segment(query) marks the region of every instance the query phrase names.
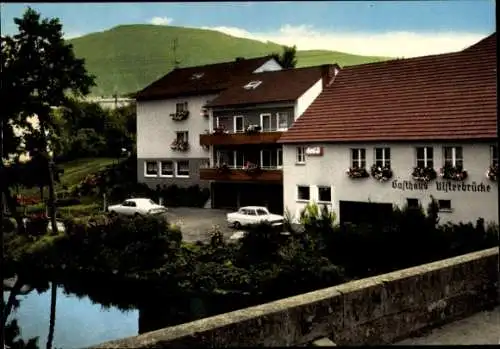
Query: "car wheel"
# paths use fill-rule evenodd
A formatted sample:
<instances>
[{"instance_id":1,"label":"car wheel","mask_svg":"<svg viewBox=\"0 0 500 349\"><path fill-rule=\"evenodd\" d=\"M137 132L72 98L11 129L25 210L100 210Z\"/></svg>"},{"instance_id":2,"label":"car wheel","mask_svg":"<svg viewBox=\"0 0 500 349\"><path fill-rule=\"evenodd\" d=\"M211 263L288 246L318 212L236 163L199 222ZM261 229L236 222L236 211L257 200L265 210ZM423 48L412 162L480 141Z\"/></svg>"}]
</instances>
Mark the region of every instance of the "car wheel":
<instances>
[{"instance_id":1,"label":"car wheel","mask_svg":"<svg viewBox=\"0 0 500 349\"><path fill-rule=\"evenodd\" d=\"M117 216L117 213L114 211L109 211L109 215L113 217Z\"/></svg>"},{"instance_id":2,"label":"car wheel","mask_svg":"<svg viewBox=\"0 0 500 349\"><path fill-rule=\"evenodd\" d=\"M233 223L233 227L236 229L240 229L241 228L241 224L240 223L236 221L236 222Z\"/></svg>"},{"instance_id":3,"label":"car wheel","mask_svg":"<svg viewBox=\"0 0 500 349\"><path fill-rule=\"evenodd\" d=\"M135 218L143 216L139 213L137 211L134 215Z\"/></svg>"}]
</instances>

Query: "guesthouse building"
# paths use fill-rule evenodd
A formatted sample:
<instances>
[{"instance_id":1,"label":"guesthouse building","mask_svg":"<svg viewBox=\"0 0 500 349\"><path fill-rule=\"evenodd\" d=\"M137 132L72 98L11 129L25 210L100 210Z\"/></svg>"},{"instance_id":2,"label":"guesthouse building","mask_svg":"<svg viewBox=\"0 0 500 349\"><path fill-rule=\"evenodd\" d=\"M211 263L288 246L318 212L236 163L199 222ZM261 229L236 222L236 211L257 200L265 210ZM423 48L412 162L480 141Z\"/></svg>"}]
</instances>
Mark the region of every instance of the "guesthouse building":
<instances>
[{"instance_id":1,"label":"guesthouse building","mask_svg":"<svg viewBox=\"0 0 500 349\"><path fill-rule=\"evenodd\" d=\"M426 208L433 197L438 202L440 222L474 222L479 218L498 223L498 199L497 90L496 34L492 34L478 43L459 52L366 64L342 68L331 86L323 91L281 137L278 143L283 144L283 188L284 206L297 218L307 203L316 202L325 205L336 213L341 223L362 223L384 218L394 205Z\"/></svg>"}]
</instances>

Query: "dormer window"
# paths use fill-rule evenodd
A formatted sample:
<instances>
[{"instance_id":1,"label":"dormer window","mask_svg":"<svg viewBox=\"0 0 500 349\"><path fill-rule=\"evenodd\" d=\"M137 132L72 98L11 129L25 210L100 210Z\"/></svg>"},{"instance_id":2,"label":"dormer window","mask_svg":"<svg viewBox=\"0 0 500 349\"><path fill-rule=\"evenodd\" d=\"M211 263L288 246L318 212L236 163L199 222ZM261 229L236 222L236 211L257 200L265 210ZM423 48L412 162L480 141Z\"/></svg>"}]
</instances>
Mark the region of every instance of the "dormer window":
<instances>
[{"instance_id":1,"label":"dormer window","mask_svg":"<svg viewBox=\"0 0 500 349\"><path fill-rule=\"evenodd\" d=\"M191 77L192 80L196 80L199 79L204 76L204 73L194 73Z\"/></svg>"},{"instance_id":2,"label":"dormer window","mask_svg":"<svg viewBox=\"0 0 500 349\"><path fill-rule=\"evenodd\" d=\"M251 81L244 86L243 87L248 90L257 88L262 82L263 81Z\"/></svg>"}]
</instances>

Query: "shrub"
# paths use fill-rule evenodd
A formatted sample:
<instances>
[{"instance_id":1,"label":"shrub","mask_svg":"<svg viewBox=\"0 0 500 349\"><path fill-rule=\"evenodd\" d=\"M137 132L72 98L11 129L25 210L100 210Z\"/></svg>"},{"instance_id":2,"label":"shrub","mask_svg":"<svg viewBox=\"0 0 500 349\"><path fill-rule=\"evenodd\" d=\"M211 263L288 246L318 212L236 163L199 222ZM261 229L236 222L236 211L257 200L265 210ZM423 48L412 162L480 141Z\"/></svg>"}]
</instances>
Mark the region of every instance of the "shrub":
<instances>
[{"instance_id":1,"label":"shrub","mask_svg":"<svg viewBox=\"0 0 500 349\"><path fill-rule=\"evenodd\" d=\"M57 199L55 203L57 207L61 207L77 205L81 204L81 200L79 198L75 197L67 197L63 198Z\"/></svg>"},{"instance_id":2,"label":"shrub","mask_svg":"<svg viewBox=\"0 0 500 349\"><path fill-rule=\"evenodd\" d=\"M11 233L15 231L16 229L16 224L14 220L10 218L3 218L2 223L2 232L7 233Z\"/></svg>"},{"instance_id":3,"label":"shrub","mask_svg":"<svg viewBox=\"0 0 500 349\"><path fill-rule=\"evenodd\" d=\"M34 214L27 218L26 223L26 231L28 235L35 236L43 235L43 234L47 233L49 220L47 216L44 214Z\"/></svg>"}]
</instances>

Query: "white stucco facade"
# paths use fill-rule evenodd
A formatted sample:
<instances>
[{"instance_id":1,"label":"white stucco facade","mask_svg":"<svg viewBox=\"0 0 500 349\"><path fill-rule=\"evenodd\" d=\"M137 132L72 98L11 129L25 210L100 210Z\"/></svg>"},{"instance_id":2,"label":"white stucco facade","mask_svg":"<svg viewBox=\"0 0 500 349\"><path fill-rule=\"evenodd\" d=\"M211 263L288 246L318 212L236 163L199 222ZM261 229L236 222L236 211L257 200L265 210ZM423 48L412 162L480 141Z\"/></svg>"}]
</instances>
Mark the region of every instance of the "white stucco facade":
<instances>
[{"instance_id":1,"label":"white stucco facade","mask_svg":"<svg viewBox=\"0 0 500 349\"><path fill-rule=\"evenodd\" d=\"M297 217L308 202L318 202L318 186L331 187L331 201L326 203L337 215L339 222L339 201L351 201L381 203L390 203L402 207L407 203L407 199L417 199L426 210L432 196L437 200L450 200L451 209L440 212L440 222L474 222L480 217L488 221L498 222L498 184L486 177L486 172L492 162L490 147L495 143L468 143L460 144L420 143L396 144L303 144L304 147L322 147L323 155L306 155L304 164L297 164L297 145L285 144L283 148L283 167L284 207ZM462 146L464 169L469 173L465 181L447 181L439 177L428 183L427 188L420 186L416 189L410 189L409 183L419 183L412 179L411 173L416 164L416 147L433 147L434 170L438 171L444 165L443 146ZM366 168L369 172L374 160L374 147L389 147L391 154L390 159L393 178L386 182L380 182L371 177L360 179L350 179L345 172L352 165L351 148L366 148ZM298 186L309 186L310 196L308 201L298 199Z\"/></svg>"},{"instance_id":2,"label":"white stucco facade","mask_svg":"<svg viewBox=\"0 0 500 349\"><path fill-rule=\"evenodd\" d=\"M319 79L316 83L309 88L303 95L299 97L295 103L295 120L300 117L318 96L322 92L323 88L323 79Z\"/></svg>"},{"instance_id":3,"label":"white stucco facade","mask_svg":"<svg viewBox=\"0 0 500 349\"><path fill-rule=\"evenodd\" d=\"M148 159L173 158L209 158L208 150L203 148L199 143L199 135L209 129L209 118L201 115L201 111L206 103L216 97L216 94L199 96L185 97L154 101L137 101L137 154L138 158ZM176 138L176 132L188 131L189 150L184 152L175 151L170 148L171 144ZM180 121L174 121L170 115L176 112L176 103L186 103L189 111L189 115L187 119Z\"/></svg>"}]
</instances>

